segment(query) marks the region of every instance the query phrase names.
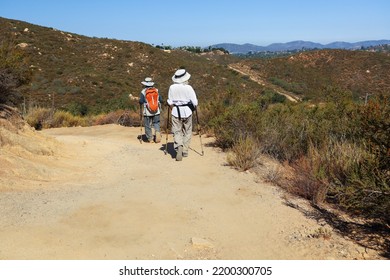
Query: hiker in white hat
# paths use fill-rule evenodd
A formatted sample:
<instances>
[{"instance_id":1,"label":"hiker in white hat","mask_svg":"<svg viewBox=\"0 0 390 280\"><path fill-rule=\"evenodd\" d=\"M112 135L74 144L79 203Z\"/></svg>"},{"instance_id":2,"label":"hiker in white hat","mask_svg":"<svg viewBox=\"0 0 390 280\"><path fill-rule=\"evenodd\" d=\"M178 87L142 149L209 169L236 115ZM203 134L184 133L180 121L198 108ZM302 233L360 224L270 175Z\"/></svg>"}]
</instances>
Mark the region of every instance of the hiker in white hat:
<instances>
[{"instance_id":1,"label":"hiker in white hat","mask_svg":"<svg viewBox=\"0 0 390 280\"><path fill-rule=\"evenodd\" d=\"M162 99L158 92L158 89L154 85L152 78L147 77L140 83L144 85L144 88L141 92L139 101L140 105L140 114L144 116L144 124L145 128L146 142L151 143L153 142L158 143L161 141L160 122L160 114ZM153 137L152 125L155 131L155 135Z\"/></svg>"},{"instance_id":2,"label":"hiker in white hat","mask_svg":"<svg viewBox=\"0 0 390 280\"><path fill-rule=\"evenodd\" d=\"M168 98L167 103L171 106L172 122L172 131L174 135L174 147L176 151L176 160L181 161L183 157L187 157L192 135L192 113L198 104L198 100L195 92L191 85L187 84L191 76L185 69L178 69L172 77L174 84L171 85L168 92Z\"/></svg>"}]
</instances>

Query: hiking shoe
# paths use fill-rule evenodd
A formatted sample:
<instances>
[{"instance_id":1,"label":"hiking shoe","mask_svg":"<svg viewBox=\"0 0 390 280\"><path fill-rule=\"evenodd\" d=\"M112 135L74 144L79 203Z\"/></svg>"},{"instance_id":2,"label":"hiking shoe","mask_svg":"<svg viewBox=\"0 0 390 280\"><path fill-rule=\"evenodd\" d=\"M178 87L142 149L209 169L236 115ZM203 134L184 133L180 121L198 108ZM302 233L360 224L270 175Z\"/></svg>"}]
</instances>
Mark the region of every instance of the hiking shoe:
<instances>
[{"instance_id":1,"label":"hiking shoe","mask_svg":"<svg viewBox=\"0 0 390 280\"><path fill-rule=\"evenodd\" d=\"M183 156L183 146L179 146L177 150L176 157L176 161L181 161Z\"/></svg>"},{"instance_id":2,"label":"hiking shoe","mask_svg":"<svg viewBox=\"0 0 390 280\"><path fill-rule=\"evenodd\" d=\"M155 138L155 143L160 143L161 141L161 134L160 133L156 133Z\"/></svg>"},{"instance_id":3,"label":"hiking shoe","mask_svg":"<svg viewBox=\"0 0 390 280\"><path fill-rule=\"evenodd\" d=\"M183 152L183 157L188 157L188 152Z\"/></svg>"}]
</instances>

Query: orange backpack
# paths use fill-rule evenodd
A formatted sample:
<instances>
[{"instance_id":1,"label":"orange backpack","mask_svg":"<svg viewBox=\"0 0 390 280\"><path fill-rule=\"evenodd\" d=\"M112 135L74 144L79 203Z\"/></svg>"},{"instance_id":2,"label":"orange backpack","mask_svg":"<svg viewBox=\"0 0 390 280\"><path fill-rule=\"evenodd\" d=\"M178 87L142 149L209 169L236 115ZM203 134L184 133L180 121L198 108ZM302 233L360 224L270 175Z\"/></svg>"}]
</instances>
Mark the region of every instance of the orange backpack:
<instances>
[{"instance_id":1,"label":"orange backpack","mask_svg":"<svg viewBox=\"0 0 390 280\"><path fill-rule=\"evenodd\" d=\"M159 97L158 92L156 88L150 87L151 88L147 88L145 92L145 98L147 102L146 106L149 112L153 114L157 113L159 108Z\"/></svg>"}]
</instances>

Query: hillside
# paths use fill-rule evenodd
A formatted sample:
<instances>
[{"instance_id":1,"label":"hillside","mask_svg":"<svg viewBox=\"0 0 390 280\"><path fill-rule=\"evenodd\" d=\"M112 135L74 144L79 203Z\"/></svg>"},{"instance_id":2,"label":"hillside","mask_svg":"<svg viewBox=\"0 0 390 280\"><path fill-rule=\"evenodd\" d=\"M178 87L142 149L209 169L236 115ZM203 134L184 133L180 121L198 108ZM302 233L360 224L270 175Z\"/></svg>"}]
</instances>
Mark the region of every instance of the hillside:
<instances>
[{"instance_id":1,"label":"hillside","mask_svg":"<svg viewBox=\"0 0 390 280\"><path fill-rule=\"evenodd\" d=\"M178 67L185 67L192 75L191 83L197 92L201 103L207 103L215 98L228 104L243 98L240 93L245 92L256 96L268 89L274 92L288 92L299 97L298 99L324 100L330 87L351 90L355 99L378 94L387 94L390 78L390 56L384 53L338 50L325 50L305 52L288 57L269 59L241 59L218 52L196 54L181 50L163 50L144 43L109 39L93 38L65 32L20 21L0 18L0 38L2 45L8 43L24 56L25 65L31 73L31 80L17 89L23 96L26 107L42 106L66 109L83 107L89 113L131 108L137 111L138 104L128 98L129 94L137 97L141 88L140 82L146 76L152 76L165 99L172 74ZM251 75L238 75L232 64L250 69ZM253 74L264 82L259 83L249 78ZM275 91L275 85L280 89Z\"/></svg>"},{"instance_id":2,"label":"hillside","mask_svg":"<svg viewBox=\"0 0 390 280\"><path fill-rule=\"evenodd\" d=\"M28 105L50 106L54 104L54 108L65 108L75 103L83 104L87 106L90 112L97 112L130 107L137 108L137 104L129 100L128 95L138 96L141 89L141 81L147 76L152 76L157 83L161 93L165 98L174 71L180 67L185 67L192 75L191 82L197 92L201 102L211 98L217 94L224 94L230 92L241 92L245 89L251 92L258 92L262 89L257 83L243 79L224 65L216 62L218 56L222 56L218 52L206 55L198 55L186 51L174 50L165 51L144 43L109 39L91 38L15 20L0 18L0 42L9 42L23 52L29 68L32 72L31 82L22 86L18 89L23 95ZM226 56L221 60L230 60Z\"/></svg>"},{"instance_id":3,"label":"hillside","mask_svg":"<svg viewBox=\"0 0 390 280\"><path fill-rule=\"evenodd\" d=\"M381 94L389 95L390 81L390 54L358 51L336 50L322 50L318 51L304 52L288 57L269 59L249 59L239 62L247 67L259 75L265 80L279 86L300 96L305 99L318 100L325 100L331 88L336 88L349 91L352 93L354 99L364 98L368 94L369 96Z\"/></svg>"}]
</instances>

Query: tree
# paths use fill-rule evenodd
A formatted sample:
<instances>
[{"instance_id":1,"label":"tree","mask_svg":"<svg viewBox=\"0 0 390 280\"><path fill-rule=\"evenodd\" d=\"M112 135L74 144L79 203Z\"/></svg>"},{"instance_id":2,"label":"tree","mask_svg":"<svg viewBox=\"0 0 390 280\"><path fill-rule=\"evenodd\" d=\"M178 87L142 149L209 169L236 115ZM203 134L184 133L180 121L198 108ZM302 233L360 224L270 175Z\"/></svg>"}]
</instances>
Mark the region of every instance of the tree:
<instances>
[{"instance_id":1,"label":"tree","mask_svg":"<svg viewBox=\"0 0 390 280\"><path fill-rule=\"evenodd\" d=\"M4 104L12 106L16 106L21 103L22 98L21 94L17 91L17 87L29 81L30 73L26 63L22 51L17 48L15 44L12 40L5 40L1 42L0 49L0 104Z\"/></svg>"}]
</instances>

